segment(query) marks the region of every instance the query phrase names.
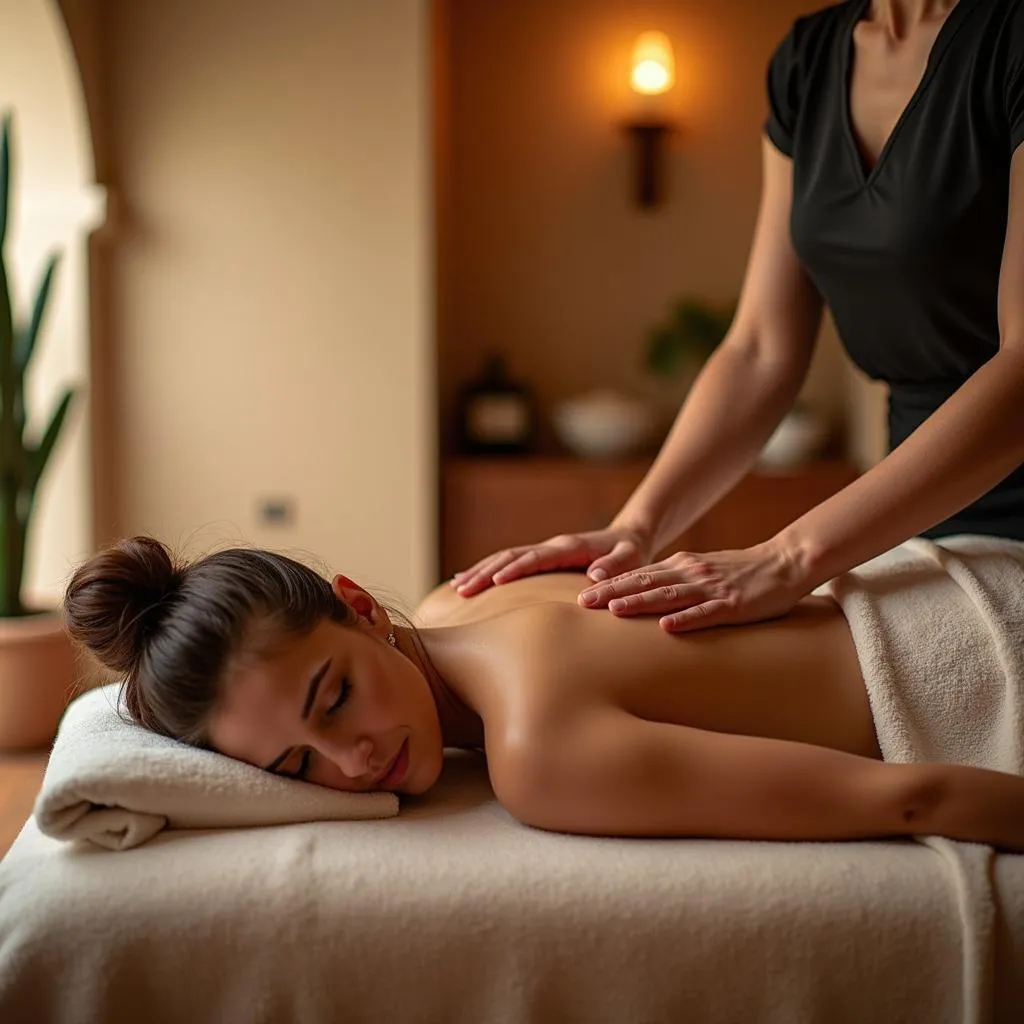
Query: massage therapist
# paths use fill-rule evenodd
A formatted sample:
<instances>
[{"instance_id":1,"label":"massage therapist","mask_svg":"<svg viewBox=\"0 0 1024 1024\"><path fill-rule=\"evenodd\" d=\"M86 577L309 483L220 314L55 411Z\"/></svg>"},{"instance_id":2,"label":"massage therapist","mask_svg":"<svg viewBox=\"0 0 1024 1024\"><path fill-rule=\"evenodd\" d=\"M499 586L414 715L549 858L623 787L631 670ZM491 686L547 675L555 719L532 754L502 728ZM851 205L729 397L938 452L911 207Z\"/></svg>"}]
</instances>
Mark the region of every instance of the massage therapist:
<instances>
[{"instance_id":1,"label":"massage therapist","mask_svg":"<svg viewBox=\"0 0 1024 1024\"><path fill-rule=\"evenodd\" d=\"M452 578L463 597L531 573L585 567L592 584L580 593L579 603L619 615L658 614L663 628L672 632L779 617L822 582L916 535L985 534L1024 540L1024 0L851 0L799 19L770 58L760 207L738 309L726 338L704 366L648 474L606 529L557 537L493 554ZM661 562L647 564L738 482L794 401L808 369L824 303L828 304L847 353L864 372L889 386L889 453L879 464L765 542L743 550L675 553Z\"/></svg>"}]
</instances>

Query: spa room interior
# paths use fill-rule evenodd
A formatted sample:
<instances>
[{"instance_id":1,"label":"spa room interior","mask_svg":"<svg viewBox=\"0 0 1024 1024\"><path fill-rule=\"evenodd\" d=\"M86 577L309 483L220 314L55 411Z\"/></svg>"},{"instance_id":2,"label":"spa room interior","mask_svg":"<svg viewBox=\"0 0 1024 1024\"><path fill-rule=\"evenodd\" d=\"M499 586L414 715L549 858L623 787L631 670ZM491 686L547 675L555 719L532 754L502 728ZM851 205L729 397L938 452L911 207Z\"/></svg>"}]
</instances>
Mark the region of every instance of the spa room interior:
<instances>
[{"instance_id":1,"label":"spa room interior","mask_svg":"<svg viewBox=\"0 0 1024 1024\"><path fill-rule=\"evenodd\" d=\"M0 112L12 111L16 236L8 254L17 308L25 308L46 253L62 252L31 384L38 423L69 382L76 396L38 495L23 582L32 607L57 609L74 566L119 538L150 533L189 558L232 545L258 545L346 576L407 612L451 574L504 547L606 526L648 470L703 362L721 341L740 292L759 204L767 61L794 21L823 5L800 0L0 0ZM911 840L827 844L597 839L542 833L514 823L494 800L478 759L454 757L430 803L388 821L327 821L163 833L130 849L85 851L49 840L36 884L24 858L0 873L0 1017L9 1024L82 1021L619 1022L932 1022L1024 1020L1024 858L999 856L1002 866ZM713 552L756 545L866 472L886 455L886 392L847 359L827 312L800 396L746 476L676 540L674 548ZM0 742L0 856L29 837L59 714L41 740ZM998 874L1012 912L971 920L963 908ZM76 652L73 679L56 696L94 692L115 678ZM0 722L30 689L1 663ZM404 837L375 866L356 852L386 828ZM665 76L643 79L645 54Z\"/></svg>"}]
</instances>

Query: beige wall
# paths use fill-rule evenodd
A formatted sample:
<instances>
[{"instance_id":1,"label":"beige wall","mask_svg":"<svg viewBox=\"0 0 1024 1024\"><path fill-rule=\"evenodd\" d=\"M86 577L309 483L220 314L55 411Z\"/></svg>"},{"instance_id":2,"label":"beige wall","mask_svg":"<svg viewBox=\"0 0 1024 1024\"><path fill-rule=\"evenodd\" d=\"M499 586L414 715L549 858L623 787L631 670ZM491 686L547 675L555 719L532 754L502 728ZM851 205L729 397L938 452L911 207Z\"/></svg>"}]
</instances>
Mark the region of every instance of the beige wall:
<instances>
[{"instance_id":1,"label":"beige wall","mask_svg":"<svg viewBox=\"0 0 1024 1024\"><path fill-rule=\"evenodd\" d=\"M659 399L665 396L638 367L645 331L684 293L719 300L736 297L742 277L757 206L760 180L760 131L766 112L764 81L769 54L797 15L822 6L814 0L691 0L685 4L670 0L518 0L514 3L449 0L451 214L444 218L451 265L440 301L441 396L450 432L452 398L459 380L474 371L483 351L493 346L509 352L515 370L535 385L545 405L591 387L614 384ZM618 126L636 111L628 85L629 49L637 33L650 27L664 30L674 42L678 80L669 102L680 129L669 153L667 205L654 212L638 210L630 201L630 149ZM825 328L803 397L837 421L849 400L846 361L831 330Z\"/></svg>"},{"instance_id":2,"label":"beige wall","mask_svg":"<svg viewBox=\"0 0 1024 1024\"><path fill-rule=\"evenodd\" d=\"M119 481L113 442L117 435L117 383L114 377L112 321L111 261L118 232L119 196L112 187L113 140L111 136L110 69L107 23L108 0L61 0L53 6L59 6L74 52L83 91L91 137L95 181L105 190L107 223L90 237L88 258L89 312L88 334L90 377L89 428L91 439L92 533L91 548L118 537Z\"/></svg>"},{"instance_id":3,"label":"beige wall","mask_svg":"<svg viewBox=\"0 0 1024 1024\"><path fill-rule=\"evenodd\" d=\"M111 441L120 494L114 533L150 531L192 552L240 540L313 555L364 583L414 602L433 580L434 478L428 55L428 8L419 0L246 0L111 0L101 12L113 184L122 210L111 267L111 342L117 430ZM295 502L294 525L268 528L256 515L260 499L277 495Z\"/></svg>"},{"instance_id":4,"label":"beige wall","mask_svg":"<svg viewBox=\"0 0 1024 1024\"><path fill-rule=\"evenodd\" d=\"M25 596L30 603L46 606L57 604L70 568L91 551L93 525L91 511L89 318L87 237L103 219L104 195L94 184L93 157L83 92L74 56L59 10L51 0L0 0L0 108L14 113L11 224L4 252L12 284L16 323L26 323L46 259L53 251L62 254L26 384L30 439L38 441L66 387L77 386L77 394L37 492L26 557Z\"/></svg>"}]
</instances>

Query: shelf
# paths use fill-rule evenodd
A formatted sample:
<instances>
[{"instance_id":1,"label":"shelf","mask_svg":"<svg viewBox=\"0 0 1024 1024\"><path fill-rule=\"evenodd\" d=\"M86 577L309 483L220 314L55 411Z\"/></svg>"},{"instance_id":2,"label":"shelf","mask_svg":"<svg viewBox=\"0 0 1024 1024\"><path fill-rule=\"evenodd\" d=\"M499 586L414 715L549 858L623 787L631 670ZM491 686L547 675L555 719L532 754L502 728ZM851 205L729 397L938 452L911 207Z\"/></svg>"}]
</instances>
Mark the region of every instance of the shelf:
<instances>
[{"instance_id":1,"label":"shelf","mask_svg":"<svg viewBox=\"0 0 1024 1024\"><path fill-rule=\"evenodd\" d=\"M442 462L442 538L441 569L445 577L502 548L542 540L558 533L588 531L607 525L644 476L652 461L648 458L603 462L556 456L527 456L519 457L458 457ZM674 543L673 549L709 550L750 546L765 539L858 477L857 468L845 460L819 460L785 468L760 467L748 475Z\"/></svg>"}]
</instances>

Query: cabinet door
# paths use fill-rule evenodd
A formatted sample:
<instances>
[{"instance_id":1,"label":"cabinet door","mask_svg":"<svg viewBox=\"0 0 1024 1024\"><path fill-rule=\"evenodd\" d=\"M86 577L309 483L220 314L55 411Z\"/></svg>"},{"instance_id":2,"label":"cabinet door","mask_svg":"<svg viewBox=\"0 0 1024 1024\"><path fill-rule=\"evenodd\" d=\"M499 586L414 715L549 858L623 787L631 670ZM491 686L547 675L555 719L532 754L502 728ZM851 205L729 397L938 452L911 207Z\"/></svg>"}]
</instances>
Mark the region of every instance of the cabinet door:
<instances>
[{"instance_id":1,"label":"cabinet door","mask_svg":"<svg viewBox=\"0 0 1024 1024\"><path fill-rule=\"evenodd\" d=\"M471 462L467 461L448 466L445 471L442 514L443 530L442 570L446 577L473 564L476 560L502 548L543 540L557 533L592 529L602 524L601 511L595 500L592 478L572 471L570 464L509 461L501 464L500 460Z\"/></svg>"},{"instance_id":2,"label":"cabinet door","mask_svg":"<svg viewBox=\"0 0 1024 1024\"><path fill-rule=\"evenodd\" d=\"M503 548L539 541L559 533L597 529L607 525L643 477L649 463L643 461L615 464L585 463L576 459L460 459L448 461L443 468L441 569L446 577ZM856 469L845 462L819 462L782 473L751 473L684 534L656 558L680 549L696 551L746 547L766 539L857 477Z\"/></svg>"},{"instance_id":3,"label":"cabinet door","mask_svg":"<svg viewBox=\"0 0 1024 1024\"><path fill-rule=\"evenodd\" d=\"M650 466L650 459L642 462L633 462L609 465L601 468L595 482L595 499L602 526L608 524L620 510L642 480ZM673 542L672 546L651 556L658 558L691 545L693 535L688 531Z\"/></svg>"},{"instance_id":4,"label":"cabinet door","mask_svg":"<svg viewBox=\"0 0 1024 1024\"><path fill-rule=\"evenodd\" d=\"M596 467L594 475L594 488L595 516L601 520L600 526L606 526L615 516L642 480L649 466L649 462L629 462Z\"/></svg>"},{"instance_id":5,"label":"cabinet door","mask_svg":"<svg viewBox=\"0 0 1024 1024\"><path fill-rule=\"evenodd\" d=\"M854 480L858 474L852 465L839 461L813 463L785 473L758 472L747 476L699 520L690 530L689 545L695 551L725 550L747 547L769 539L780 530Z\"/></svg>"}]
</instances>

